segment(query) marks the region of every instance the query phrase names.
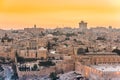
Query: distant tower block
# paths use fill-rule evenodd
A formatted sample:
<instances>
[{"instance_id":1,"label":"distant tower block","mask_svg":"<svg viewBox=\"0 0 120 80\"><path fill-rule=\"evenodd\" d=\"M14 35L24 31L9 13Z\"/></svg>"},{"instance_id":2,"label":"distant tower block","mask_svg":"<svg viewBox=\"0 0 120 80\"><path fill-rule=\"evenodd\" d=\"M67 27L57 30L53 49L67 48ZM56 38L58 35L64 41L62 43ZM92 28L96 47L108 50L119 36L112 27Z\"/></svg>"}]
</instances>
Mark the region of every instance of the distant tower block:
<instances>
[{"instance_id":1,"label":"distant tower block","mask_svg":"<svg viewBox=\"0 0 120 80\"><path fill-rule=\"evenodd\" d=\"M83 31L87 29L87 22L81 21L79 24L79 28Z\"/></svg>"}]
</instances>

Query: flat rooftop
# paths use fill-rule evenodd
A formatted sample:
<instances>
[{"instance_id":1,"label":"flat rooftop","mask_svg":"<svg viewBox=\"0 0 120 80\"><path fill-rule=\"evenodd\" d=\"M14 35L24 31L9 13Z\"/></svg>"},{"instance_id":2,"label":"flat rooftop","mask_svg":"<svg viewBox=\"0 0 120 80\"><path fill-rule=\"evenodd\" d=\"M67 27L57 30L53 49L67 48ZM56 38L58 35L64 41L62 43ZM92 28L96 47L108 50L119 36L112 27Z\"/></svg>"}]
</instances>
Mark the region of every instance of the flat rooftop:
<instances>
[{"instance_id":1,"label":"flat rooftop","mask_svg":"<svg viewBox=\"0 0 120 80\"><path fill-rule=\"evenodd\" d=\"M109 55L107 54L112 55L117 55L117 53L111 52L90 52L88 53L84 53L87 55Z\"/></svg>"},{"instance_id":2,"label":"flat rooftop","mask_svg":"<svg viewBox=\"0 0 120 80\"><path fill-rule=\"evenodd\" d=\"M120 64L116 64L112 65L108 64L102 64L98 65L92 65L90 66L98 70L108 72L116 72L120 71Z\"/></svg>"}]
</instances>

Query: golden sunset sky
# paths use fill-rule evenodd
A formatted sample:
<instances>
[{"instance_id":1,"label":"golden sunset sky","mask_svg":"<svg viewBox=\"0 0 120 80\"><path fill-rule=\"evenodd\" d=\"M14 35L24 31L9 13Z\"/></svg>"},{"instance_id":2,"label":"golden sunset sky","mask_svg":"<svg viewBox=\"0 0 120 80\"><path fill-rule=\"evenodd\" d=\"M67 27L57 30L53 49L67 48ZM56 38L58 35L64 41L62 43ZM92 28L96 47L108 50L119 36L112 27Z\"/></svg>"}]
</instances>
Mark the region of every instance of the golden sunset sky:
<instances>
[{"instance_id":1,"label":"golden sunset sky","mask_svg":"<svg viewBox=\"0 0 120 80\"><path fill-rule=\"evenodd\" d=\"M106 26L106 27L110 25L116 28L119 28L120 26L120 0L0 0L0 28L5 29L12 29L10 28L16 29L20 29L26 27L31 27L35 24L39 26L37 27L49 28L62 27L70 26L71 27L78 27L78 23L82 20L88 22L88 26L91 27L102 26Z\"/></svg>"}]
</instances>

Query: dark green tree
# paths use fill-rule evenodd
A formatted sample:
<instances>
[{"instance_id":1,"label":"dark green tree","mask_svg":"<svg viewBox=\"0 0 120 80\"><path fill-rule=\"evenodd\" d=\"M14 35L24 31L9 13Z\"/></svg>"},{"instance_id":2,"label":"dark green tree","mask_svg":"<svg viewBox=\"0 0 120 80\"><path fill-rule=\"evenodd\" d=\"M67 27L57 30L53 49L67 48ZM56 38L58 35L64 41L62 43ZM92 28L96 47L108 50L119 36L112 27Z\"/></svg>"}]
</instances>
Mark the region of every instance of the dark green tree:
<instances>
[{"instance_id":1,"label":"dark green tree","mask_svg":"<svg viewBox=\"0 0 120 80\"><path fill-rule=\"evenodd\" d=\"M50 76L51 80L57 80L57 76L56 72L52 72L51 74L50 72L49 78Z\"/></svg>"},{"instance_id":2,"label":"dark green tree","mask_svg":"<svg viewBox=\"0 0 120 80\"><path fill-rule=\"evenodd\" d=\"M111 52L118 53L116 54L120 55L120 50L119 49L115 49Z\"/></svg>"},{"instance_id":3,"label":"dark green tree","mask_svg":"<svg viewBox=\"0 0 120 80\"><path fill-rule=\"evenodd\" d=\"M57 42L58 38L53 38L54 41Z\"/></svg>"},{"instance_id":4,"label":"dark green tree","mask_svg":"<svg viewBox=\"0 0 120 80\"><path fill-rule=\"evenodd\" d=\"M48 40L47 47L48 52L49 52L51 48L51 44Z\"/></svg>"},{"instance_id":5,"label":"dark green tree","mask_svg":"<svg viewBox=\"0 0 120 80\"><path fill-rule=\"evenodd\" d=\"M77 54L79 55L83 54L82 55L90 51L89 50L88 48L84 49L85 48L80 48L77 50Z\"/></svg>"},{"instance_id":6,"label":"dark green tree","mask_svg":"<svg viewBox=\"0 0 120 80\"><path fill-rule=\"evenodd\" d=\"M34 70L36 71L38 68L37 64L34 64L33 69Z\"/></svg>"}]
</instances>

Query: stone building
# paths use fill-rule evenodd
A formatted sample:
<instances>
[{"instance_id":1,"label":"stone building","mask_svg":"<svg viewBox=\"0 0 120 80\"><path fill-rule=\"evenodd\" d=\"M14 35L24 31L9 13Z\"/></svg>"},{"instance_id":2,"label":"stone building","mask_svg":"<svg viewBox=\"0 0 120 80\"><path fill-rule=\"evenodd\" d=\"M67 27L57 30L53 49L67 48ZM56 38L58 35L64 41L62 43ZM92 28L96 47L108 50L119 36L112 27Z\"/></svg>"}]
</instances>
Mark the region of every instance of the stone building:
<instances>
[{"instance_id":1,"label":"stone building","mask_svg":"<svg viewBox=\"0 0 120 80\"><path fill-rule=\"evenodd\" d=\"M75 71L84 75L88 78L92 80L108 80L112 79L113 80L116 78L120 78L119 76L120 74L119 70L116 71L116 67L112 65L114 65L119 66L120 62L120 56L115 53L107 52L99 52L97 53L89 53L82 55L76 57L77 59L75 63ZM110 70L113 68L113 71ZM111 67L111 68L108 67L112 66Z\"/></svg>"},{"instance_id":2,"label":"stone building","mask_svg":"<svg viewBox=\"0 0 120 80\"><path fill-rule=\"evenodd\" d=\"M24 28L24 31L37 35L36 34L38 35L45 30L42 28L37 28L35 24L33 28Z\"/></svg>"},{"instance_id":3,"label":"stone building","mask_svg":"<svg viewBox=\"0 0 120 80\"><path fill-rule=\"evenodd\" d=\"M10 47L11 48L0 46L0 57L7 59L9 58L14 61L15 57L15 50L14 49Z\"/></svg>"},{"instance_id":4,"label":"stone building","mask_svg":"<svg viewBox=\"0 0 120 80\"><path fill-rule=\"evenodd\" d=\"M46 59L47 57L47 49L46 49L42 47L41 48L37 50L38 49L30 49L26 50L28 49L24 50L19 50L18 55L21 57L25 58L29 58L42 59Z\"/></svg>"}]
</instances>

